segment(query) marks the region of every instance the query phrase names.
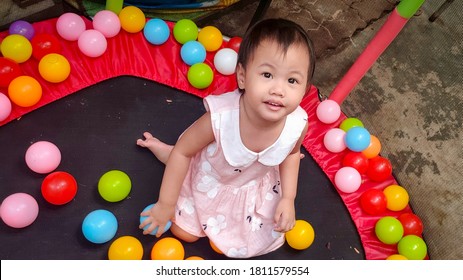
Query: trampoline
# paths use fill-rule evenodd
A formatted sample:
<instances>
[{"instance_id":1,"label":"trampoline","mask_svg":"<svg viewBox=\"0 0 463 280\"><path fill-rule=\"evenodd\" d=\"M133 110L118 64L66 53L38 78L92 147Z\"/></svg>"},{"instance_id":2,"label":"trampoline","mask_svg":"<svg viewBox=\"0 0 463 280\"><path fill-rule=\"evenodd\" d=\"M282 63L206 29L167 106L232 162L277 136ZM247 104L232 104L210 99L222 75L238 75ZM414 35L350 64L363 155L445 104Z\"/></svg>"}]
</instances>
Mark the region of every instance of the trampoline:
<instances>
[{"instance_id":1,"label":"trampoline","mask_svg":"<svg viewBox=\"0 0 463 280\"><path fill-rule=\"evenodd\" d=\"M153 235L144 236L138 227L140 213L146 205L156 202L164 166L148 151L134 144L144 131L149 131L164 141L173 144L183 130L204 112L201 98L211 94L219 94L233 90L236 86L235 75L225 76L215 71L213 83L205 89L200 90L191 86L186 77L188 66L182 62L179 54L181 45L170 36L167 42L157 47L146 41L142 33L129 33L122 30L116 37L108 39L107 51L99 58L89 58L80 52L76 42L61 40L62 53L71 63L71 74L64 82L53 84L42 79L37 70L38 61L32 58L20 65L23 74L34 77L42 84L43 96L36 105L25 108L14 105L10 116L0 124L0 153L2 157L0 171L0 200L11 194L21 192L31 194L39 203L39 215L32 224L24 228L12 228L0 222L1 259L71 259L107 259L108 249L112 241L121 236L130 235L140 240L144 249L143 259L149 259L151 249L157 240ZM348 194L338 191L333 184L334 173L341 167L342 153L331 153L323 146L323 137L327 130L338 125L346 116L342 115L336 123L328 125L318 121L315 111L320 100L317 88L312 86L301 105L309 115L309 131L303 143L305 157L301 163L296 208L296 218L306 220L315 228L315 242L307 249L299 251L285 245L276 251L255 259L384 259L397 251L396 246L383 244L375 237L374 226L379 217L366 214L359 208L358 197L367 188L383 188L396 182L393 176L378 184L365 178L358 192ZM64 171L73 175L78 184L78 193L71 202L60 206L49 204L41 195L40 186L46 175L32 172L23 160L26 150L33 143L41 140L53 142L61 150L62 160L56 171ZM94 244L85 239L81 228L83 220L88 213L99 208L111 211L118 219L118 229L115 238L103 244ZM106 202L97 191L98 179L108 170L120 170L128 174L132 182L132 188L128 197L120 202ZM216 253L205 237L194 243L185 243L185 257L196 255L208 259L225 259L223 255ZM35 33L50 33L59 37L55 29L57 18L34 23ZM209 52L205 62L212 66L213 54ZM7 36L7 32L1 32L0 40ZM397 211L382 214L397 216ZM92 22L84 18L88 29ZM409 207L400 212L412 212ZM172 236L168 231L164 236Z\"/></svg>"}]
</instances>

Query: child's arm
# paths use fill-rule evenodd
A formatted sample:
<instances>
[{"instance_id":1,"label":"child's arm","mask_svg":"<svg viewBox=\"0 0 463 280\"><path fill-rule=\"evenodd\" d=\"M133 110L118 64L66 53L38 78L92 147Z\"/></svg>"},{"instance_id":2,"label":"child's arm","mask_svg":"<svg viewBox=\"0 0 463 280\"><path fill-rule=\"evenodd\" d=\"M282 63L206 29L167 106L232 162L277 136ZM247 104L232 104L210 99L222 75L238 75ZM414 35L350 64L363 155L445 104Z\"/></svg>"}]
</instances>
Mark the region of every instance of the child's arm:
<instances>
[{"instance_id":1,"label":"child's arm","mask_svg":"<svg viewBox=\"0 0 463 280\"><path fill-rule=\"evenodd\" d=\"M160 189L159 199L149 212L145 212L140 214L147 217L139 227L143 229L146 225L151 224L142 233L147 234L151 232L159 225L159 229L156 235L158 238L163 232L163 230L168 221L173 219L175 215L175 208L183 182L188 170L191 158L214 140L210 116L210 112L207 112L188 128L180 137L174 147L167 161Z\"/></svg>"},{"instance_id":2,"label":"child's arm","mask_svg":"<svg viewBox=\"0 0 463 280\"><path fill-rule=\"evenodd\" d=\"M281 186L282 194L281 199L276 209L274 218L276 225L274 230L281 232L285 232L293 228L295 223L295 212L294 201L296 196L297 190L298 176L301 157L300 148L309 126L307 124L300 138L292 151L285 160L281 163L279 168L280 172Z\"/></svg>"}]
</instances>

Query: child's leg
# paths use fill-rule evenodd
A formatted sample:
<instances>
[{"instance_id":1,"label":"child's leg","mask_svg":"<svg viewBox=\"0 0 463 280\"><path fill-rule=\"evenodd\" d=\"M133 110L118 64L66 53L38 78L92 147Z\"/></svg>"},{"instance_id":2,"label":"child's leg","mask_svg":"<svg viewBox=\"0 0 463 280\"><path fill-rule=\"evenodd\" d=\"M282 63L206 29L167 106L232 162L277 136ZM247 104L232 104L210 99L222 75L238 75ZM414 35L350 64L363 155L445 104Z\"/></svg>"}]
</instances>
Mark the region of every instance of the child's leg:
<instances>
[{"instance_id":1,"label":"child's leg","mask_svg":"<svg viewBox=\"0 0 463 280\"><path fill-rule=\"evenodd\" d=\"M185 231L179 227L174 223L172 223L170 230L176 237L186 242L187 242L191 243L196 241L200 238L196 236L189 233Z\"/></svg>"},{"instance_id":2,"label":"child's leg","mask_svg":"<svg viewBox=\"0 0 463 280\"><path fill-rule=\"evenodd\" d=\"M173 146L167 144L152 136L149 132L146 132L142 135L146 138L144 139L146 140L140 139L137 140L137 145L147 148L163 163L166 164L166 163L173 148Z\"/></svg>"}]
</instances>

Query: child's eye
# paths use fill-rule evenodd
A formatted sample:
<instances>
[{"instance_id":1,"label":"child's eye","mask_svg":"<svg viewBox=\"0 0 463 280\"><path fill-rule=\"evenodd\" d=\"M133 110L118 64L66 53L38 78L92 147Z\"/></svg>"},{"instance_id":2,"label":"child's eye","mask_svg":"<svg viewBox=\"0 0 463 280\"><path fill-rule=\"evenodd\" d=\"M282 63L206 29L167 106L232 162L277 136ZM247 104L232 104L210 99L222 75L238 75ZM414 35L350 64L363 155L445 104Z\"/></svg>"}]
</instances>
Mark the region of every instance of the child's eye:
<instances>
[{"instance_id":1,"label":"child's eye","mask_svg":"<svg viewBox=\"0 0 463 280\"><path fill-rule=\"evenodd\" d=\"M290 84L294 84L298 82L297 80L293 78L289 78L288 81Z\"/></svg>"},{"instance_id":2,"label":"child's eye","mask_svg":"<svg viewBox=\"0 0 463 280\"><path fill-rule=\"evenodd\" d=\"M268 72L261 74L266 78L270 78L273 76L269 73Z\"/></svg>"}]
</instances>

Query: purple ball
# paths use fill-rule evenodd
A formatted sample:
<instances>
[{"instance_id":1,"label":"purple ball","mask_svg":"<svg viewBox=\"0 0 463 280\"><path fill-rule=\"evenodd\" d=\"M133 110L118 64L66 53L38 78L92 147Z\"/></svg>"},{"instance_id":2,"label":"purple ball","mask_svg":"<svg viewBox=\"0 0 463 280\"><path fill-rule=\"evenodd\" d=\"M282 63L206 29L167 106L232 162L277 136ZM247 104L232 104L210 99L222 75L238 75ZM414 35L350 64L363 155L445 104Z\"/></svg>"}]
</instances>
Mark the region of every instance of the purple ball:
<instances>
[{"instance_id":1,"label":"purple ball","mask_svg":"<svg viewBox=\"0 0 463 280\"><path fill-rule=\"evenodd\" d=\"M30 40L34 37L35 33L34 27L28 22L23 20L19 20L12 23L9 28L9 34L16 34L21 35L25 37L29 40Z\"/></svg>"}]
</instances>

